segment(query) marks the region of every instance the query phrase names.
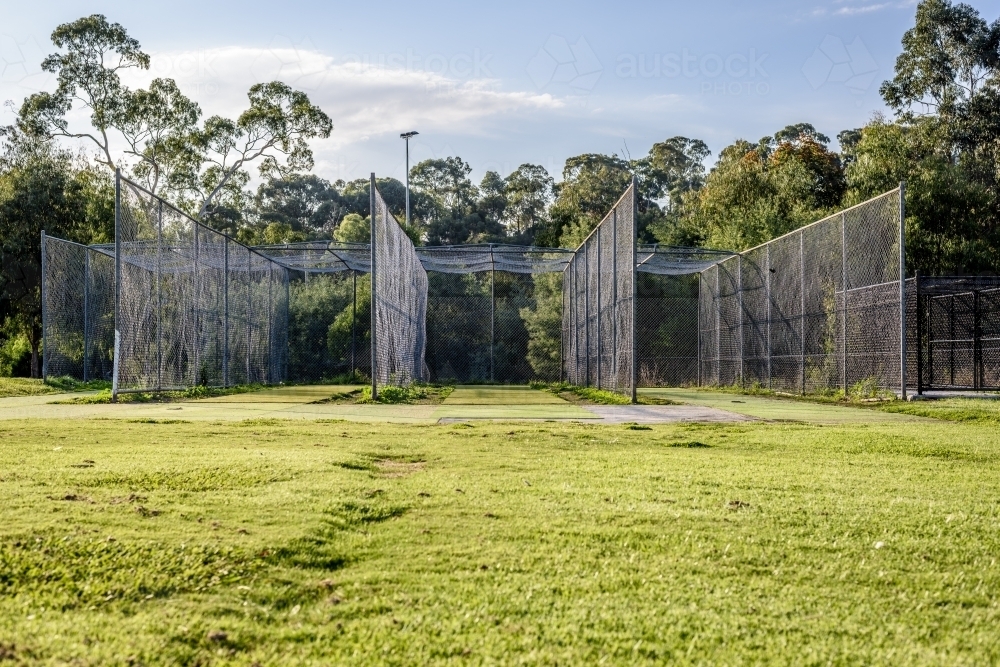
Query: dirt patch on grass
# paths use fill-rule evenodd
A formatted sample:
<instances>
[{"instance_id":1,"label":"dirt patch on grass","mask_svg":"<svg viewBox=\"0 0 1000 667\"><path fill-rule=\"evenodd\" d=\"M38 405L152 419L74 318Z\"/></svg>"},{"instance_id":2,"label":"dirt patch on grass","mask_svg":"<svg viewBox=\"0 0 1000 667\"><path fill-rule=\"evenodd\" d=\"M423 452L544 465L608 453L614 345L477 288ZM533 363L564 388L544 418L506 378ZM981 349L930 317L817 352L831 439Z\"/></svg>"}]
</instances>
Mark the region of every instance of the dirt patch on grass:
<instances>
[{"instance_id":1,"label":"dirt patch on grass","mask_svg":"<svg viewBox=\"0 0 1000 667\"><path fill-rule=\"evenodd\" d=\"M374 465L377 471L385 477L392 478L404 477L422 470L426 463L422 461L403 461L387 459L374 461Z\"/></svg>"}]
</instances>

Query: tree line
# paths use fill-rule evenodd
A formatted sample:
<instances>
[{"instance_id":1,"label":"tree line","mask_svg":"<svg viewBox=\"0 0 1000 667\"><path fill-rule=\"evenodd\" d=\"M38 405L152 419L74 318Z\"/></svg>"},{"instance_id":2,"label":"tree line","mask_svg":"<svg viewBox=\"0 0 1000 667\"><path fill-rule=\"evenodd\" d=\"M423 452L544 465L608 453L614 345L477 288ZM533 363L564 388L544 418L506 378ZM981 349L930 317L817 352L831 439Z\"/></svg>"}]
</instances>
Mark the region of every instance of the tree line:
<instances>
[{"instance_id":1,"label":"tree line","mask_svg":"<svg viewBox=\"0 0 1000 667\"><path fill-rule=\"evenodd\" d=\"M738 140L721 150L709 170L710 151L703 141L677 136L653 144L643 157L586 153L566 160L559 182L541 166L525 163L509 174L488 171L477 184L469 178L473 168L459 157L425 160L411 168L411 237L420 244L513 243L529 245L575 247L603 217L635 176L639 187L639 235L642 242L744 250L906 182L908 266L929 275L996 273L1000 246L1000 21L988 22L973 7L944 0L923 0L917 5L914 26L904 34L893 77L879 89L892 115L875 115L867 125L838 132L836 151L830 139L807 121L782 128L756 141ZM42 68L56 75L56 90L29 95L20 105L16 123L0 132L0 374L38 374L40 333L39 231L85 243L109 241L113 234L113 172L116 168L200 220L251 245L313 240L366 241L369 231L369 179L329 181L314 173L311 141L329 137L333 121L303 93L277 81L250 87L246 110L235 118L209 117L169 79L154 79L146 89L131 90L120 81L123 69L149 69L150 58L123 27L97 14L57 27L51 38L58 52L44 59ZM386 177L377 183L391 210L402 220L406 191L399 180ZM88 122L70 121L70 110L86 110ZM70 138L89 148L74 154L65 146Z\"/></svg>"}]
</instances>

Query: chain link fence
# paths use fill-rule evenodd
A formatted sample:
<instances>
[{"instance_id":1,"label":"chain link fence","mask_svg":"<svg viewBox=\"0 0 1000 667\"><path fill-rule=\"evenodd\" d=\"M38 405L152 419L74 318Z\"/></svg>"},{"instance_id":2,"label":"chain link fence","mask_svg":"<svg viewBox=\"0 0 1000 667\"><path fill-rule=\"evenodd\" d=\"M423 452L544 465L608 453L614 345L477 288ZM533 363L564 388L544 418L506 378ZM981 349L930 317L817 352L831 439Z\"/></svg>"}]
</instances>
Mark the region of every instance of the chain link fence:
<instances>
[{"instance_id":1,"label":"chain link fence","mask_svg":"<svg viewBox=\"0 0 1000 667\"><path fill-rule=\"evenodd\" d=\"M636 182L636 178L608 214L577 249L563 274L563 331L562 340L564 377L569 383L621 393L635 398L637 374L635 341L636 253L637 209Z\"/></svg>"},{"instance_id":2,"label":"chain link fence","mask_svg":"<svg viewBox=\"0 0 1000 667\"><path fill-rule=\"evenodd\" d=\"M725 260L701 272L698 317L699 385L759 385L778 391L803 393L842 388L845 392L860 383L872 389L902 389L905 385L905 344L901 335L905 328L905 308L901 308L903 265L901 189L897 189Z\"/></svg>"},{"instance_id":3,"label":"chain link fence","mask_svg":"<svg viewBox=\"0 0 1000 667\"><path fill-rule=\"evenodd\" d=\"M85 381L112 379L114 355L114 255L98 249L43 235L42 242L43 287L42 291L43 337L45 348L43 359L43 378L67 376Z\"/></svg>"},{"instance_id":4,"label":"chain link fence","mask_svg":"<svg viewBox=\"0 0 1000 667\"><path fill-rule=\"evenodd\" d=\"M896 190L742 253L636 244L636 199L634 183L577 251L495 245L415 248L372 186L373 245L313 242L250 249L196 222L126 179L120 180L117 245L86 247L50 238L43 241L45 374L96 379L117 377L119 391L176 389L198 385L327 381L360 373L375 377L375 387L417 380L512 383L558 379L631 395L638 386L758 384L779 391L808 392L851 387L859 382L885 389L902 386L905 315L901 308L901 190ZM924 387L984 387L998 384L1000 288L944 292L940 282L922 298L908 296L907 308L924 333L906 329L911 345L907 366ZM118 293L118 354L114 336L116 283Z\"/></svg>"}]
</instances>

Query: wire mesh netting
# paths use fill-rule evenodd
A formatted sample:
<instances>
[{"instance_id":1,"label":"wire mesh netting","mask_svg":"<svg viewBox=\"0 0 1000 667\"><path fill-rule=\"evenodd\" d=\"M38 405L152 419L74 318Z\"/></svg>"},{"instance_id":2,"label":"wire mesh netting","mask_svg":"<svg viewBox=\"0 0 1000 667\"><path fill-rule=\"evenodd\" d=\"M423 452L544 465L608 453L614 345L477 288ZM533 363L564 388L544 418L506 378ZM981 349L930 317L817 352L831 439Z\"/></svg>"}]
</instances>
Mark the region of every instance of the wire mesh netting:
<instances>
[{"instance_id":1,"label":"wire mesh netting","mask_svg":"<svg viewBox=\"0 0 1000 667\"><path fill-rule=\"evenodd\" d=\"M392 215L376 187L374 174L371 179L372 295L373 308L371 346L373 388L388 385L406 385L426 378L425 361L428 277L415 251L413 243Z\"/></svg>"},{"instance_id":2,"label":"wire mesh netting","mask_svg":"<svg viewBox=\"0 0 1000 667\"><path fill-rule=\"evenodd\" d=\"M636 234L636 185L634 179L629 188L576 251L565 270L563 278L563 365L565 378L572 384L595 387L634 396L636 376L635 354Z\"/></svg>"},{"instance_id":3,"label":"wire mesh netting","mask_svg":"<svg viewBox=\"0 0 1000 667\"><path fill-rule=\"evenodd\" d=\"M85 381L94 380L111 380L114 354L114 256L92 248L52 237L44 237L42 244L44 277L43 300L43 336L45 343L43 377L58 377L67 376Z\"/></svg>"},{"instance_id":4,"label":"wire mesh netting","mask_svg":"<svg viewBox=\"0 0 1000 667\"><path fill-rule=\"evenodd\" d=\"M115 392L181 389L198 385L225 386L247 383L277 383L287 378L289 269L196 221L123 177L116 186L116 243L88 248L56 239L45 238L43 329L47 347L45 377L68 375L81 379L111 379Z\"/></svg>"},{"instance_id":5,"label":"wire mesh netting","mask_svg":"<svg viewBox=\"0 0 1000 667\"><path fill-rule=\"evenodd\" d=\"M45 376L70 375L84 379L113 378L117 361L117 389L124 391L333 379L357 372L371 374L377 387L419 380L516 383L560 379L634 396L635 386L758 384L780 391L807 392L864 383L883 388L898 387L901 379L900 242L900 194L897 190L742 253L636 244L636 199L634 183L577 250L490 245L415 248L372 187L373 245L318 241L250 249L200 224L124 178L120 185L117 245L86 247L52 238L43 240ZM908 308L924 332L907 330L912 347L907 364L925 386L984 388L1000 383L1000 285L960 285L947 292L939 282L921 298L909 295ZM118 278L118 349L115 355L115 270Z\"/></svg>"},{"instance_id":6,"label":"wire mesh netting","mask_svg":"<svg viewBox=\"0 0 1000 667\"><path fill-rule=\"evenodd\" d=\"M703 385L757 384L779 391L806 392L842 387L845 391L858 382L884 389L901 387L902 329L905 325L901 307L900 193L898 189L720 262L701 273L698 324L700 357L699 380Z\"/></svg>"}]
</instances>

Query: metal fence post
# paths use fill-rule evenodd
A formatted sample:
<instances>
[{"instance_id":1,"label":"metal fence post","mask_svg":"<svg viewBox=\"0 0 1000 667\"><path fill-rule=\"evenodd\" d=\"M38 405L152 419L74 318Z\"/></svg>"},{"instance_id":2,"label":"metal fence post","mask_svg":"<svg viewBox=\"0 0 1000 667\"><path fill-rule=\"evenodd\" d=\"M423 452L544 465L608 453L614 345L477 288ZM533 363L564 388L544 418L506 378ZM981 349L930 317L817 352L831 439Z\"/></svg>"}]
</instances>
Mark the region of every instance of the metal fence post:
<instances>
[{"instance_id":1,"label":"metal fence post","mask_svg":"<svg viewBox=\"0 0 1000 667\"><path fill-rule=\"evenodd\" d=\"M602 302L601 295L602 290L601 287L603 278L601 269L602 267L602 258L601 229L596 235L597 259L597 265L596 272L598 289L597 290L597 311L596 309L597 323L596 329L597 337L597 364L596 385L598 389L604 389L602 370L602 356L603 348L602 344L601 317Z\"/></svg>"},{"instance_id":2,"label":"metal fence post","mask_svg":"<svg viewBox=\"0 0 1000 667\"><path fill-rule=\"evenodd\" d=\"M846 239L846 214L841 212L842 269L842 320L841 324L842 332L842 360L843 390L846 397L848 391L848 357L847 353L848 343L847 333L848 303L848 283L847 262Z\"/></svg>"},{"instance_id":3,"label":"metal fence post","mask_svg":"<svg viewBox=\"0 0 1000 667\"><path fill-rule=\"evenodd\" d=\"M193 332L194 346L194 369L193 386L201 385L201 350L200 317L201 278L200 273L200 239L199 228L198 224L193 224L194 248L194 274L193 278L194 284L193 290L194 294L194 328Z\"/></svg>"},{"instance_id":4,"label":"metal fence post","mask_svg":"<svg viewBox=\"0 0 1000 667\"><path fill-rule=\"evenodd\" d=\"M90 248L84 249L84 256L85 260L84 265L83 288L83 336L84 350L82 375L84 383L89 380L90 337L89 333L89 292L90 260Z\"/></svg>"},{"instance_id":5,"label":"metal fence post","mask_svg":"<svg viewBox=\"0 0 1000 667\"><path fill-rule=\"evenodd\" d=\"M766 249L765 295L766 313L766 339L767 383L768 389L772 389L772 352L771 329L772 312L771 295L771 245L767 244Z\"/></svg>"},{"instance_id":6,"label":"metal fence post","mask_svg":"<svg viewBox=\"0 0 1000 667\"><path fill-rule=\"evenodd\" d=\"M585 245L584 249L585 293L584 295L585 313L585 381L584 386L590 387L590 345L590 286L589 247Z\"/></svg>"},{"instance_id":7,"label":"metal fence post","mask_svg":"<svg viewBox=\"0 0 1000 667\"><path fill-rule=\"evenodd\" d=\"M47 309L46 305L47 291L46 285L47 279L46 236L45 230L41 230L40 236L41 262L41 281L40 290L42 317L42 364L41 375L44 382L48 377L48 362L49 354L46 348L47 338Z\"/></svg>"},{"instance_id":8,"label":"metal fence post","mask_svg":"<svg viewBox=\"0 0 1000 667\"><path fill-rule=\"evenodd\" d=\"M377 249L376 221L375 173L371 172L370 177L370 250L371 307L371 323L370 328L372 368L372 399L376 400L378 395L377 362Z\"/></svg>"},{"instance_id":9,"label":"metal fence post","mask_svg":"<svg viewBox=\"0 0 1000 667\"><path fill-rule=\"evenodd\" d=\"M737 286L738 316L739 320L738 325L739 344L740 366L740 383L741 387L745 387L745 350L744 327L744 310L743 297L742 274L742 254L737 254Z\"/></svg>"},{"instance_id":10,"label":"metal fence post","mask_svg":"<svg viewBox=\"0 0 1000 667\"><path fill-rule=\"evenodd\" d=\"M618 254L617 234L618 228L617 213L617 209L612 209L612 330L612 371L614 375L612 385L613 390L618 389L618 384L620 376L618 365L618 327L619 309L617 289L618 285L618 270L617 266Z\"/></svg>"},{"instance_id":11,"label":"metal fence post","mask_svg":"<svg viewBox=\"0 0 1000 667\"><path fill-rule=\"evenodd\" d=\"M223 343L223 383L225 387L229 387L229 240L227 237L224 242L224 291L223 300L224 304L223 325L224 340Z\"/></svg>"},{"instance_id":12,"label":"metal fence post","mask_svg":"<svg viewBox=\"0 0 1000 667\"><path fill-rule=\"evenodd\" d=\"M631 325L630 329L631 343L631 398L634 405L637 401L637 373L638 369L637 350L637 323L636 318L637 296L637 248L638 216L638 185L637 176L633 173L632 180L632 214L631 219L632 227L630 273L631 277Z\"/></svg>"},{"instance_id":13,"label":"metal fence post","mask_svg":"<svg viewBox=\"0 0 1000 667\"><path fill-rule=\"evenodd\" d=\"M273 352L274 348L273 333L274 308L273 297L273 265L269 259L268 273L268 315L267 324L268 328L267 367L267 380L268 384L273 384Z\"/></svg>"},{"instance_id":14,"label":"metal fence post","mask_svg":"<svg viewBox=\"0 0 1000 667\"><path fill-rule=\"evenodd\" d=\"M157 360L157 378L156 385L158 391L162 390L162 311L162 235L163 213L163 202L159 200L158 204L157 227L157 246L156 269L156 296L157 302L156 307L157 311L156 318Z\"/></svg>"},{"instance_id":15,"label":"metal fence post","mask_svg":"<svg viewBox=\"0 0 1000 667\"><path fill-rule=\"evenodd\" d=\"M495 361L494 359L495 351L495 267L493 253L493 243L489 245L490 251L491 267L490 271L491 283L491 306L490 349L490 378L491 382L495 380Z\"/></svg>"},{"instance_id":16,"label":"metal fence post","mask_svg":"<svg viewBox=\"0 0 1000 667\"><path fill-rule=\"evenodd\" d=\"M698 272L698 291L697 314L697 353L696 357L697 367L697 386L702 386L702 347L701 343L702 325L701 319L702 313L702 285L704 281L704 276L703 272Z\"/></svg>"},{"instance_id":17,"label":"metal fence post","mask_svg":"<svg viewBox=\"0 0 1000 667\"><path fill-rule=\"evenodd\" d=\"M906 310L906 293L905 286L906 282L905 243L905 182L901 182L899 188L899 275L900 325L900 374L901 398L906 401L907 395Z\"/></svg>"},{"instance_id":18,"label":"metal fence post","mask_svg":"<svg viewBox=\"0 0 1000 667\"><path fill-rule=\"evenodd\" d=\"M972 365L973 377L973 389L977 391L982 388L981 376L981 372L983 364L981 344L982 346L980 303L981 305L980 292L977 288L973 290L973 361Z\"/></svg>"},{"instance_id":19,"label":"metal fence post","mask_svg":"<svg viewBox=\"0 0 1000 667\"><path fill-rule=\"evenodd\" d=\"M247 248L246 255L246 269L247 277L246 284L247 288L246 315L245 323L246 329L246 377L245 382L250 385L253 381L252 376L252 288L252 256Z\"/></svg>"},{"instance_id":20,"label":"metal fence post","mask_svg":"<svg viewBox=\"0 0 1000 667\"><path fill-rule=\"evenodd\" d=\"M114 354L112 380L112 402L117 402L119 383L120 366L121 318L121 231L121 174L120 169L115 169L115 277L114 300Z\"/></svg>"},{"instance_id":21,"label":"metal fence post","mask_svg":"<svg viewBox=\"0 0 1000 667\"><path fill-rule=\"evenodd\" d=\"M722 304L721 283L721 273L720 262L715 265L715 291L714 295L715 307L715 328L716 350L716 385L721 387L723 378L722 371L721 336L721 308Z\"/></svg>"},{"instance_id":22,"label":"metal fence post","mask_svg":"<svg viewBox=\"0 0 1000 667\"><path fill-rule=\"evenodd\" d=\"M801 371L801 394L806 394L806 296L805 263L804 235L801 231L799 234L800 242L800 349Z\"/></svg>"},{"instance_id":23,"label":"metal fence post","mask_svg":"<svg viewBox=\"0 0 1000 667\"><path fill-rule=\"evenodd\" d=\"M917 385L917 395L923 395L923 333L922 300L920 278L920 274L918 270L914 275L915 309L916 324L915 322L916 336L917 356L916 363Z\"/></svg>"},{"instance_id":24,"label":"metal fence post","mask_svg":"<svg viewBox=\"0 0 1000 667\"><path fill-rule=\"evenodd\" d=\"M356 309L357 287L357 272L352 269L352 314L351 337L351 382L354 382L356 371L356 317L357 313Z\"/></svg>"}]
</instances>

